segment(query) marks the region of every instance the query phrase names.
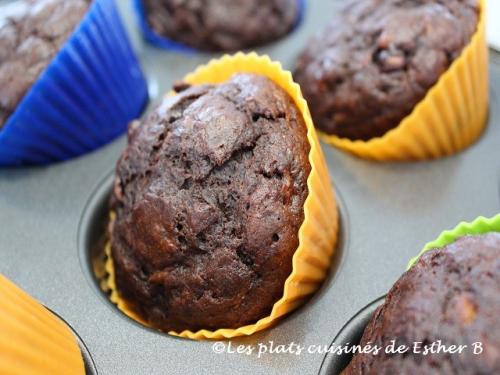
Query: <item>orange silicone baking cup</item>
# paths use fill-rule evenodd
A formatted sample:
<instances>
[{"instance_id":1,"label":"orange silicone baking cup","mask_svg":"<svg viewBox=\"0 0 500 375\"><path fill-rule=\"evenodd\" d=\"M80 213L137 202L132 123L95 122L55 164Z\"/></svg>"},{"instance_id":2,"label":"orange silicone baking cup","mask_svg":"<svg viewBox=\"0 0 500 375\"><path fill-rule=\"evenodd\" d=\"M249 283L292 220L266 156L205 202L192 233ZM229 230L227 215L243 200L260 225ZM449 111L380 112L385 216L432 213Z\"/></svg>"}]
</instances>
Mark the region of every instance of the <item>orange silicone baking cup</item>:
<instances>
[{"instance_id":1,"label":"orange silicone baking cup","mask_svg":"<svg viewBox=\"0 0 500 375\"><path fill-rule=\"evenodd\" d=\"M470 42L463 50L461 54L441 76L437 82L427 93L424 99L417 104L410 115L404 118L399 125L382 136L365 141L347 139L319 132L321 138L324 142L354 154L362 158L384 161L422 160L442 157L456 153L472 144L482 133L485 127L488 108L488 51L485 35L485 0L480 0L480 8L477 29Z\"/></svg>"},{"instance_id":2,"label":"orange silicone baking cup","mask_svg":"<svg viewBox=\"0 0 500 375\"><path fill-rule=\"evenodd\" d=\"M207 330L175 332L168 332L169 334L192 339L218 339L249 335L269 327L281 317L297 307L320 286L328 272L337 239L338 225L338 215L335 197L324 158L318 140L307 104L303 97L299 86L293 81L291 73L283 70L280 63L271 61L268 56L259 56L254 53L247 54L240 53L231 56L227 55L198 68L184 78L185 82L195 85L211 83L216 84L226 81L234 74L243 72L261 74L272 80L290 95L303 117L307 128L307 137L310 145L309 160L312 169L307 179L308 195L304 204L304 220L299 230L299 245L293 256L293 270L285 282L283 296L274 305L270 314L255 323L234 329L221 328L214 331ZM107 256L106 269L108 276L104 286L110 294L110 299L127 315L143 324L147 325L117 292L114 277L113 265L109 243L106 247Z\"/></svg>"},{"instance_id":3,"label":"orange silicone baking cup","mask_svg":"<svg viewBox=\"0 0 500 375\"><path fill-rule=\"evenodd\" d=\"M72 332L62 321L0 273L0 374L4 375L39 374L56 375L85 374L84 362L76 339Z\"/></svg>"}]
</instances>

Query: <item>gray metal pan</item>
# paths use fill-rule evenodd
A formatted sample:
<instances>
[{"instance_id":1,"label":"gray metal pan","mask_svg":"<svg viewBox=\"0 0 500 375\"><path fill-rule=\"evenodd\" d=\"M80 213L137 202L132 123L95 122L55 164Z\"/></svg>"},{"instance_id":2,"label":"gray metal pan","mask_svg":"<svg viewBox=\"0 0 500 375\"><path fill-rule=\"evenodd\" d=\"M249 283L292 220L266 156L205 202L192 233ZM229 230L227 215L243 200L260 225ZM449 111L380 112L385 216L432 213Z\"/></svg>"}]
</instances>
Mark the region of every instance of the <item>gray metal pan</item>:
<instances>
[{"instance_id":1,"label":"gray metal pan","mask_svg":"<svg viewBox=\"0 0 500 375\"><path fill-rule=\"evenodd\" d=\"M266 354L262 356L213 352L213 342L179 339L144 328L119 313L99 290L92 274L89 254L102 229L112 170L127 140L122 138L94 152L71 161L46 167L0 170L0 271L66 320L85 342L99 374L219 374L230 373L265 374L319 374L325 354ZM500 56L492 52L490 60L490 110L487 130L478 142L458 155L434 161L413 163L375 163L359 159L324 145L323 149L340 203L341 239L332 271L320 290L302 307L288 316L273 328L250 337L231 340L231 345L284 344L296 343L305 346L329 346L342 328L361 308L387 292L404 270L409 259L418 253L426 242L462 220L471 220L480 215L492 216L500 211L500 105L498 95L500 88ZM215 55L198 53L184 54L163 51L144 44L138 33L130 1L119 0L121 11L148 78L152 104L178 79ZM289 69L310 35L327 22L338 5L337 1L309 0L304 21L294 33L282 40L257 50L261 54L268 54Z\"/></svg>"}]
</instances>

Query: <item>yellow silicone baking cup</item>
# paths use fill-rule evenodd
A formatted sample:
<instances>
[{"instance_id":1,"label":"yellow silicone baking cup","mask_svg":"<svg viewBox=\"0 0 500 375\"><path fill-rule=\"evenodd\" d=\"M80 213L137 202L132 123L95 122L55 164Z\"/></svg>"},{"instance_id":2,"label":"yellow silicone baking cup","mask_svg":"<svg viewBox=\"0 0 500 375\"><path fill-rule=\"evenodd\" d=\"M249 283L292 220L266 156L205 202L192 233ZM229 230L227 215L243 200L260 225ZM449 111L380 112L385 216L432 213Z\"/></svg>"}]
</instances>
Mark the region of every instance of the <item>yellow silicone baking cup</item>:
<instances>
[{"instance_id":1,"label":"yellow silicone baking cup","mask_svg":"<svg viewBox=\"0 0 500 375\"><path fill-rule=\"evenodd\" d=\"M259 56L254 53L246 54L238 53L231 56L227 55L200 67L185 77L184 81L194 85L224 82L236 73L243 72L261 74L272 80L289 94L302 114L307 128L307 137L310 145L309 160L312 169L307 179L308 195L304 204L304 220L299 230L299 245L293 256L293 269L286 281L282 298L275 303L269 316L263 318L255 323L235 329L220 328L215 331L201 330L194 332L187 330L180 332L168 332L169 334L192 339L218 339L249 335L269 327L281 317L297 307L320 286L328 272L337 239L338 225L338 215L335 197L324 158L318 140L307 104L303 97L299 86L293 81L291 73L283 69L280 63L271 61L268 56ZM109 243L106 247L107 254L106 269L108 276L103 286L110 294L110 298L126 315L148 326L119 295L116 289L112 259L110 255Z\"/></svg>"},{"instance_id":2,"label":"yellow silicone baking cup","mask_svg":"<svg viewBox=\"0 0 500 375\"><path fill-rule=\"evenodd\" d=\"M321 139L325 142L363 158L381 161L423 160L437 158L453 154L469 146L481 135L486 123L488 108L488 51L485 35L485 0L480 0L480 8L477 29L470 42L463 50L461 54L441 76L437 82L427 93L423 100L418 103L410 114L401 121L399 125L382 136L365 141L347 139L319 132Z\"/></svg>"},{"instance_id":3,"label":"yellow silicone baking cup","mask_svg":"<svg viewBox=\"0 0 500 375\"><path fill-rule=\"evenodd\" d=\"M494 217L490 218L486 218L481 216L470 222L461 222L453 229L442 232L437 239L426 244L418 256L412 258L408 264L407 269L409 269L417 262L421 255L430 250L444 247L454 242L459 238L468 235L478 235L493 232L500 232L500 213Z\"/></svg>"},{"instance_id":4,"label":"yellow silicone baking cup","mask_svg":"<svg viewBox=\"0 0 500 375\"><path fill-rule=\"evenodd\" d=\"M75 337L69 328L53 314L0 273L0 374L5 375L43 374L58 375L85 374L84 362Z\"/></svg>"}]
</instances>

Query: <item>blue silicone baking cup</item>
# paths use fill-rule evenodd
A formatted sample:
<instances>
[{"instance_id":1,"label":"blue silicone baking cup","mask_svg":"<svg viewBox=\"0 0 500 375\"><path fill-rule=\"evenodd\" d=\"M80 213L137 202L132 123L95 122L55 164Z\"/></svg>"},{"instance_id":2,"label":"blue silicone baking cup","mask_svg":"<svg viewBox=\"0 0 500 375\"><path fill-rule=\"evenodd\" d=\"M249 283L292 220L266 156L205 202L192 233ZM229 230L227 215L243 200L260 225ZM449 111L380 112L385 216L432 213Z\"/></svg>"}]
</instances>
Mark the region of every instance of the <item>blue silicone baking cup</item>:
<instances>
[{"instance_id":1,"label":"blue silicone baking cup","mask_svg":"<svg viewBox=\"0 0 500 375\"><path fill-rule=\"evenodd\" d=\"M0 165L5 166L46 164L71 158L93 150L114 139L125 131L129 122L139 116L148 102L147 84L123 26L114 0L94 0L87 13L63 47L27 93L0 131Z\"/></svg>"},{"instance_id":2,"label":"blue silicone baking cup","mask_svg":"<svg viewBox=\"0 0 500 375\"><path fill-rule=\"evenodd\" d=\"M137 15L138 23L144 39L151 44L163 49L173 51L190 53L197 52L198 50L157 34L148 24L145 10L141 0L133 0L135 10ZM306 5L306 0L297 0L299 7L298 14L292 32L301 23L304 16Z\"/></svg>"}]
</instances>

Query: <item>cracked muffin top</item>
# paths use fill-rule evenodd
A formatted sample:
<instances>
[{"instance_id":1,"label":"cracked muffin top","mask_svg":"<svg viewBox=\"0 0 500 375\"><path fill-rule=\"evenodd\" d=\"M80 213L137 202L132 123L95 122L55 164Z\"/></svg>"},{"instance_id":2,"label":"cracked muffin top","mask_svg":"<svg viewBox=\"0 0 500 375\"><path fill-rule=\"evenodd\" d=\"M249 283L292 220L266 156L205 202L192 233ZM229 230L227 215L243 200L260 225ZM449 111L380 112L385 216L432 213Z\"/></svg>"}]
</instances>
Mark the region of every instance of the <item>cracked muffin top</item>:
<instances>
[{"instance_id":1,"label":"cracked muffin top","mask_svg":"<svg viewBox=\"0 0 500 375\"><path fill-rule=\"evenodd\" d=\"M134 122L129 129L129 142L117 165L111 208L117 215L110 225L110 237L118 291L149 324L163 330L235 328L252 323L269 314L273 305L283 294L284 283L292 270L292 257L299 244L298 232L304 218L303 205L308 194L307 181L310 170L307 130L301 114L287 93L266 77L252 74L237 74L219 85L177 86L178 94L167 98L141 122Z\"/></svg>"},{"instance_id":2,"label":"cracked muffin top","mask_svg":"<svg viewBox=\"0 0 500 375\"><path fill-rule=\"evenodd\" d=\"M477 0L349 0L325 29L313 37L298 59L294 75L295 80L300 84L310 107L315 126L324 132L345 138L366 140L384 135L387 131L397 126L403 118L407 116L457 57L469 42L477 26L479 6Z\"/></svg>"},{"instance_id":3,"label":"cracked muffin top","mask_svg":"<svg viewBox=\"0 0 500 375\"><path fill-rule=\"evenodd\" d=\"M378 355L366 354L357 354L344 371L344 375L367 374L500 374L500 328L498 317L500 310L500 233L487 233L489 234L462 237L450 245L424 253L413 267L402 276L387 295L384 303L374 314L364 333L361 343L362 346L370 342L383 348L387 347L392 339L396 340L396 349L400 344L412 348L409 352L397 355L385 354L383 350ZM425 355L412 352L415 341L430 346L439 341L448 348L452 345L468 345L461 354L436 353ZM481 342L483 350L482 354L474 354L472 346L474 342Z\"/></svg>"},{"instance_id":4,"label":"cracked muffin top","mask_svg":"<svg viewBox=\"0 0 500 375\"><path fill-rule=\"evenodd\" d=\"M277 39L287 34L294 26L298 18L299 13L298 0L186 0L182 1L174 0L142 0L149 25L157 34L198 49L214 51L234 51L260 45Z\"/></svg>"},{"instance_id":5,"label":"cracked muffin top","mask_svg":"<svg viewBox=\"0 0 500 375\"><path fill-rule=\"evenodd\" d=\"M10 7L7 15L3 14L0 18L0 128L3 126L27 92L56 55L85 14L89 6L90 0L23 0L22 2L16 3Z\"/></svg>"}]
</instances>

